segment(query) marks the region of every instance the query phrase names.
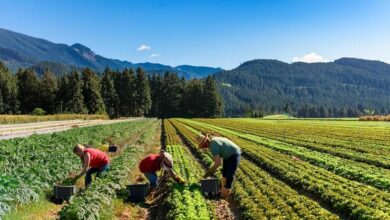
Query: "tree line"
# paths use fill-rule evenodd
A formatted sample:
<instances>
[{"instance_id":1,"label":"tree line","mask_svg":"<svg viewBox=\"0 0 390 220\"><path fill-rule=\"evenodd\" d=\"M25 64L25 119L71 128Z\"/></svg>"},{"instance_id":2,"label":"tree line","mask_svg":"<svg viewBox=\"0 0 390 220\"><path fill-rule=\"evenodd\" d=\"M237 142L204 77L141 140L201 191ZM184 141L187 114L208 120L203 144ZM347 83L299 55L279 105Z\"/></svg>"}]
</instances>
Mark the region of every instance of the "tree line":
<instances>
[{"instance_id":1,"label":"tree line","mask_svg":"<svg viewBox=\"0 0 390 220\"><path fill-rule=\"evenodd\" d=\"M82 69L81 72L74 70L67 74L58 77L48 70L45 70L42 76L38 76L32 69L20 69L14 76L0 61L0 114L30 114L37 109L41 109L48 114L68 113L91 114L108 114L110 118L147 116L164 118L173 117L218 117L223 115L223 103L217 90L217 86L214 78L210 76L203 80L195 79L187 80L178 77L176 73L170 73L149 75L141 68L116 71L106 68L101 75L88 68Z\"/></svg>"}]
</instances>

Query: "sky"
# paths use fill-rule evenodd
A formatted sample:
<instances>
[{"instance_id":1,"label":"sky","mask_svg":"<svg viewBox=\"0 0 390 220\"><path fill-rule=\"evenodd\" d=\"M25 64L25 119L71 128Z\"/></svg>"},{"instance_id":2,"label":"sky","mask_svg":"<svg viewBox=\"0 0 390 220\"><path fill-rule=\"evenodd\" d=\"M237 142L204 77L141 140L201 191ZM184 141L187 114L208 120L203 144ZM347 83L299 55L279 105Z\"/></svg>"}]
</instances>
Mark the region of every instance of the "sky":
<instances>
[{"instance_id":1,"label":"sky","mask_svg":"<svg viewBox=\"0 0 390 220\"><path fill-rule=\"evenodd\" d=\"M379 60L390 63L390 0L240 0L234 1L222 0L96 0L0 0L1 9L0 18L0 27L58 43L65 43L69 45L80 43L90 48L96 53L105 57L137 62L152 62L175 66L183 64L218 67L232 69L246 61L254 59L275 59L289 63L298 61L311 62L327 62L343 57L352 57Z\"/></svg>"}]
</instances>

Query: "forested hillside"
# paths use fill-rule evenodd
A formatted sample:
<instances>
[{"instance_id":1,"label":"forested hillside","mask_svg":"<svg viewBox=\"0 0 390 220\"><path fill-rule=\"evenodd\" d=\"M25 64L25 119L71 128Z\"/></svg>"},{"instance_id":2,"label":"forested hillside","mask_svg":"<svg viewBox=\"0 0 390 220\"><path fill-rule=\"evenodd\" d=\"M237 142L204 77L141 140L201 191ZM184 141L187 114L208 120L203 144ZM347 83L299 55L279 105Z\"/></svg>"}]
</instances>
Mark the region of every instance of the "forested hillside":
<instances>
[{"instance_id":1,"label":"forested hillside","mask_svg":"<svg viewBox=\"0 0 390 220\"><path fill-rule=\"evenodd\" d=\"M347 58L343 58L329 63L296 63L290 64L274 60L254 60L246 62L233 70L221 72L214 75L224 100L226 115L233 116L256 113L260 114L269 114L279 112L287 112L302 117L354 117L373 110L378 114L390 113L390 65L382 62Z\"/></svg>"}]
</instances>

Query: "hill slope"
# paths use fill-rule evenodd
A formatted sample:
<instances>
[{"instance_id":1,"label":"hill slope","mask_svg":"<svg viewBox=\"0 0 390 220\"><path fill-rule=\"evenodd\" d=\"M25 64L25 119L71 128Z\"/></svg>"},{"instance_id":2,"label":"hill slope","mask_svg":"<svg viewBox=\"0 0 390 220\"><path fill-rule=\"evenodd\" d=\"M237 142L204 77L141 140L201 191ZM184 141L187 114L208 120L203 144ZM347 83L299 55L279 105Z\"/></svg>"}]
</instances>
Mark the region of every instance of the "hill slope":
<instances>
[{"instance_id":1,"label":"hill slope","mask_svg":"<svg viewBox=\"0 0 390 220\"><path fill-rule=\"evenodd\" d=\"M295 113L305 105L322 106L326 109L334 107L338 109L343 108L354 108L362 111L366 108L375 109L381 113L388 113L390 110L390 65L382 62L348 58L343 58L333 62L327 63L296 63L290 64L274 60L254 60L246 62L233 70L216 73L215 77L218 83L225 102L225 108L227 115L233 116L242 114L249 109L262 109L267 112L281 112L287 102Z\"/></svg>"},{"instance_id":2,"label":"hill slope","mask_svg":"<svg viewBox=\"0 0 390 220\"><path fill-rule=\"evenodd\" d=\"M187 65L175 67L153 63L132 63L127 61L123 61L115 59L111 59L95 54L90 48L78 43L69 46L65 44L57 44L44 39L37 38L0 28L0 61L5 62L8 67L14 72L21 67L27 67L34 66L31 68L36 69L35 65L42 66L42 62L48 67L57 67L61 64L63 69L89 67L97 71L103 71L106 66L116 70L116 69L121 70L125 68L135 68L140 67L148 71L170 71L179 73L179 75L189 78L197 78L209 75L221 71L221 68L188 66ZM69 67L64 67L63 65L67 65Z\"/></svg>"}]
</instances>

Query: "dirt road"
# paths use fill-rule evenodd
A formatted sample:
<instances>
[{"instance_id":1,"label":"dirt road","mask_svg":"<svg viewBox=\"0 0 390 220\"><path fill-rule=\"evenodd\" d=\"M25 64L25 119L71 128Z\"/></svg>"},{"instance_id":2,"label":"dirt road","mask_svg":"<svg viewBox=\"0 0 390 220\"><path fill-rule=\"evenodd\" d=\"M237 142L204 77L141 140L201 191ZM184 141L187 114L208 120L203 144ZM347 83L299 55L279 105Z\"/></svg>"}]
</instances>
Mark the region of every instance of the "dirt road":
<instances>
[{"instance_id":1,"label":"dirt road","mask_svg":"<svg viewBox=\"0 0 390 220\"><path fill-rule=\"evenodd\" d=\"M0 125L0 140L10 139L20 137L26 137L35 134L42 134L58 132L63 131L74 128L81 127L85 127L104 124L108 124L126 121L132 121L140 118L126 118L128 119L106 120L76 120L54 121L39 122L33 123L29 123L9 125L10 124L4 125Z\"/></svg>"}]
</instances>

